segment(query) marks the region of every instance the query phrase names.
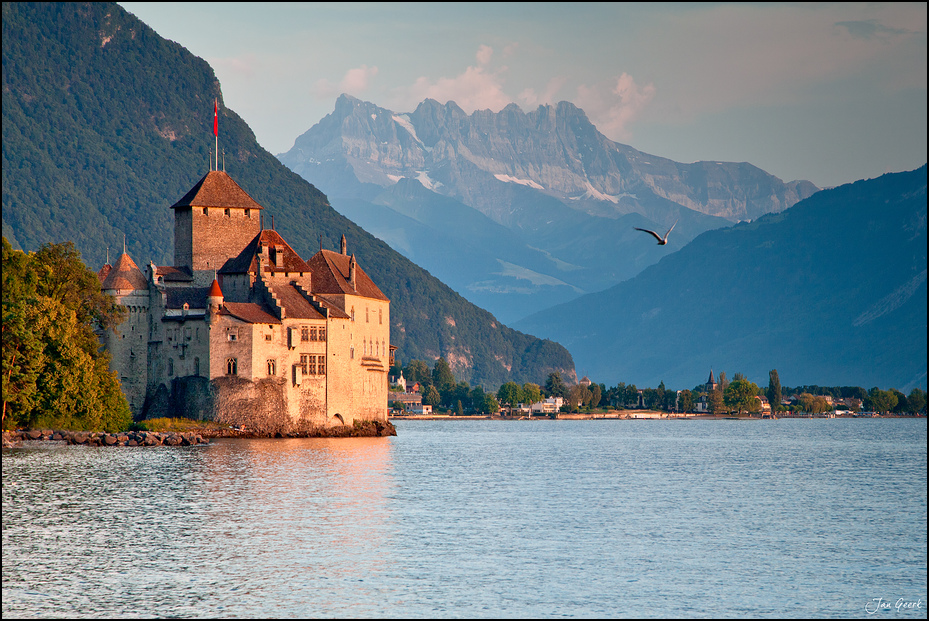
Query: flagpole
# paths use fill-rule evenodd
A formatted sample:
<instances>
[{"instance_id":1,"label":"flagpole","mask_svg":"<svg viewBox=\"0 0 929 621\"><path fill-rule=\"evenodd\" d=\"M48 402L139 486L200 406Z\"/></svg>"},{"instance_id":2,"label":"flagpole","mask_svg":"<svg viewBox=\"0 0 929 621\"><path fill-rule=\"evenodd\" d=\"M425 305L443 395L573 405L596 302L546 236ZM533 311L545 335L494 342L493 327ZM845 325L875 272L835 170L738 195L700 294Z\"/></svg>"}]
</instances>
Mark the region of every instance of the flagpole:
<instances>
[{"instance_id":1,"label":"flagpole","mask_svg":"<svg viewBox=\"0 0 929 621\"><path fill-rule=\"evenodd\" d=\"M216 149L215 150L216 164L214 170L218 170L218 162L219 158L218 149L218 105L217 100L214 99L214 127L215 145Z\"/></svg>"}]
</instances>

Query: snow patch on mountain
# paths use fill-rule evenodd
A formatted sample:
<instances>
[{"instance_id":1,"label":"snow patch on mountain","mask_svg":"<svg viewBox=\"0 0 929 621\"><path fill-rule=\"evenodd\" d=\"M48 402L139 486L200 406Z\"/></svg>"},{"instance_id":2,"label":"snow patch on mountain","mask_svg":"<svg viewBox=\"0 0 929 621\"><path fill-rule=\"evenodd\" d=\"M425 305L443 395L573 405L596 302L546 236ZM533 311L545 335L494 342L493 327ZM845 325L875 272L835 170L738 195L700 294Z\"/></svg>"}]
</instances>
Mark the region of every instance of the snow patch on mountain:
<instances>
[{"instance_id":1,"label":"snow patch on mountain","mask_svg":"<svg viewBox=\"0 0 929 621\"><path fill-rule=\"evenodd\" d=\"M521 185L525 185L537 189L542 190L545 188L534 181L530 180L520 179L507 175L503 174L495 174L494 176L499 180L504 182L520 184Z\"/></svg>"}]
</instances>

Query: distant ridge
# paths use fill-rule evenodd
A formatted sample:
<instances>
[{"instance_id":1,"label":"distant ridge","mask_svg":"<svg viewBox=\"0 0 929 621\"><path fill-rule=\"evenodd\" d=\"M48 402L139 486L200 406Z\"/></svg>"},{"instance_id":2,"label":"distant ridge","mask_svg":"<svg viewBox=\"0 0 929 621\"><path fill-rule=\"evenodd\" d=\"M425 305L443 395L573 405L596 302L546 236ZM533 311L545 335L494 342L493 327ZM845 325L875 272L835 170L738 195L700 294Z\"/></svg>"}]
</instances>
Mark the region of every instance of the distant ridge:
<instances>
[{"instance_id":1,"label":"distant ridge","mask_svg":"<svg viewBox=\"0 0 929 621\"><path fill-rule=\"evenodd\" d=\"M667 230L674 222L680 222L667 251L677 250L701 232L785 209L818 190L812 183L800 181L786 183L750 164L719 162L677 163L606 139L577 107L567 101L525 112L513 103L496 114L485 109L468 115L456 104L426 99L410 114L391 111L343 94L332 112L296 139L293 148L277 157L290 168L325 190L336 210L352 218L407 257L417 261L470 300L511 321L586 293L602 290L634 275L661 257L634 234L633 227Z\"/></svg>"},{"instance_id":2,"label":"distant ridge","mask_svg":"<svg viewBox=\"0 0 929 621\"><path fill-rule=\"evenodd\" d=\"M742 373L757 383L766 384L768 371L776 368L784 385L855 385L898 389L927 388L927 167L912 171L890 174L819 192L784 212L700 235L683 249L615 287L536 314L516 324L519 328L560 341L570 348L578 365L595 381L653 386L663 380L669 387L689 388L700 382L709 368Z\"/></svg>"}]
</instances>

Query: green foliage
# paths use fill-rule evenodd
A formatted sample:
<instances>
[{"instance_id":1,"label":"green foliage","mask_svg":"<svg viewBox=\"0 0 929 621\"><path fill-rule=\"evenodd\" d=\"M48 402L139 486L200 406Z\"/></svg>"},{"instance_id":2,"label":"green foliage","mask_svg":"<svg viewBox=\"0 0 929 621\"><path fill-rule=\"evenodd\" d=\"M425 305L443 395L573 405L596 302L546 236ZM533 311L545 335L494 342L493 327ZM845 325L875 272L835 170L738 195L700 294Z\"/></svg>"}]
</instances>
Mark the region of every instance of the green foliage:
<instances>
[{"instance_id":1,"label":"green foliage","mask_svg":"<svg viewBox=\"0 0 929 621\"><path fill-rule=\"evenodd\" d=\"M744 411L752 411L758 409L754 406L758 401L754 398L759 394L759 389L757 385L745 379L740 374L736 374L736 379L729 383L723 393L725 405L741 414ZM724 373L720 373L721 378L724 377Z\"/></svg>"},{"instance_id":2,"label":"green foliage","mask_svg":"<svg viewBox=\"0 0 929 621\"><path fill-rule=\"evenodd\" d=\"M430 360L456 352L472 362L455 370L463 380L491 385L506 381L539 381L552 370L574 370L573 358L562 346L508 328L333 209L324 193L292 172L257 144L252 130L231 110L224 107L219 82L207 62L161 36L115 3L3 3L3 182L2 203L3 230L20 249L34 250L46 243L72 240L90 265L102 265L108 249L120 248L125 240L138 263L172 264L174 227L170 205L182 196L208 171L209 151L213 146L213 100L219 100L219 141L225 153L225 168L265 210L265 217L275 216L275 227L305 259L320 247L337 248L343 233L363 268L391 300L391 344L398 346L397 356Z\"/></svg>"},{"instance_id":3,"label":"green foliage","mask_svg":"<svg viewBox=\"0 0 929 621\"><path fill-rule=\"evenodd\" d=\"M524 398L522 388L514 382L508 382L502 385L501 385L497 393L497 398L498 402L511 408L522 402Z\"/></svg>"},{"instance_id":4,"label":"green foliage","mask_svg":"<svg viewBox=\"0 0 929 621\"><path fill-rule=\"evenodd\" d=\"M122 309L101 293L97 277L84 266L72 244L45 245L35 254L27 254L12 248L5 236L2 241L2 319L3 427L57 428L114 431L125 429L131 421L131 414L114 373L109 372L109 355L100 352L95 328L107 329L117 324L123 317Z\"/></svg>"}]
</instances>

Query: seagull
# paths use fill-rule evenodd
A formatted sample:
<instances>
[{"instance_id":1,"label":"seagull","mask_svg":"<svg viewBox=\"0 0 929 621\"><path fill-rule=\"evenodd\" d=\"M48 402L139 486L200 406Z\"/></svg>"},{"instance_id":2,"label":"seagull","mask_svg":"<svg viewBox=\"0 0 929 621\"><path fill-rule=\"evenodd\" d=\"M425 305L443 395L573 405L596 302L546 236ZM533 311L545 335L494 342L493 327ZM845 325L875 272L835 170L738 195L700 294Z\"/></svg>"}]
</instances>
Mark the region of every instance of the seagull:
<instances>
[{"instance_id":1,"label":"seagull","mask_svg":"<svg viewBox=\"0 0 929 621\"><path fill-rule=\"evenodd\" d=\"M656 232L650 230L634 227L635 230L646 232L650 234L655 237L658 241L658 245L666 245L668 236L671 231L677 223L679 219L675 221L675 222L669 230L665 233L664 237L659 236Z\"/></svg>"}]
</instances>

